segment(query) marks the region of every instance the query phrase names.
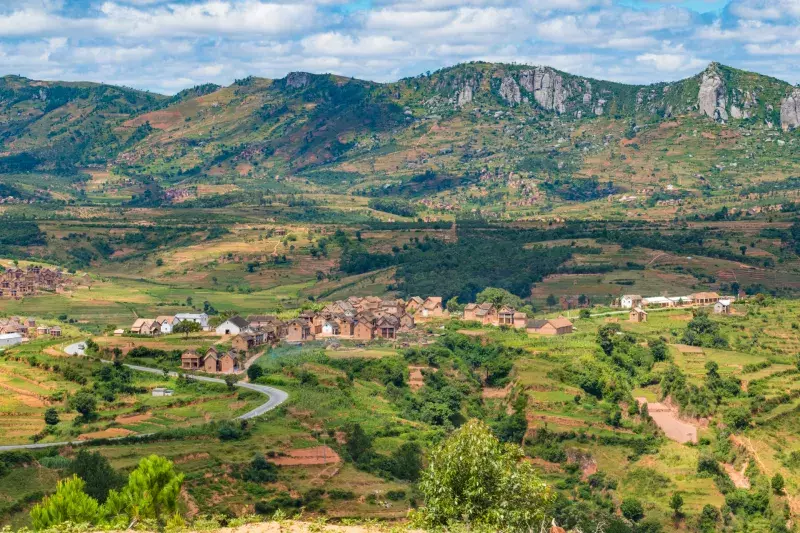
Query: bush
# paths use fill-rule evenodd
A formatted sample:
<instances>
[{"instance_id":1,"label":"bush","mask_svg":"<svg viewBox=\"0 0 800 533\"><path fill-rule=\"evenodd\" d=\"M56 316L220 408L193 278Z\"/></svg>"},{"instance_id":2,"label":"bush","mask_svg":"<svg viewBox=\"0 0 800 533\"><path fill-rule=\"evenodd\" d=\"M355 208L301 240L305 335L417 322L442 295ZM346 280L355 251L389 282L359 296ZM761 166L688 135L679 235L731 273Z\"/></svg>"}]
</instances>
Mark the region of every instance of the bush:
<instances>
[{"instance_id":1,"label":"bush","mask_svg":"<svg viewBox=\"0 0 800 533\"><path fill-rule=\"evenodd\" d=\"M636 523L644 517L644 512L642 504L638 499L632 498L625 498L621 504L620 509L624 517Z\"/></svg>"},{"instance_id":2,"label":"bush","mask_svg":"<svg viewBox=\"0 0 800 533\"><path fill-rule=\"evenodd\" d=\"M256 454L246 470L245 471L243 477L246 481L250 481L260 483L265 483L277 481L278 477L278 469L276 465L266 460L262 454Z\"/></svg>"},{"instance_id":3,"label":"bush","mask_svg":"<svg viewBox=\"0 0 800 533\"><path fill-rule=\"evenodd\" d=\"M406 498L406 492L402 490L392 490L387 492L386 496L388 500L393 501L400 501Z\"/></svg>"}]
</instances>

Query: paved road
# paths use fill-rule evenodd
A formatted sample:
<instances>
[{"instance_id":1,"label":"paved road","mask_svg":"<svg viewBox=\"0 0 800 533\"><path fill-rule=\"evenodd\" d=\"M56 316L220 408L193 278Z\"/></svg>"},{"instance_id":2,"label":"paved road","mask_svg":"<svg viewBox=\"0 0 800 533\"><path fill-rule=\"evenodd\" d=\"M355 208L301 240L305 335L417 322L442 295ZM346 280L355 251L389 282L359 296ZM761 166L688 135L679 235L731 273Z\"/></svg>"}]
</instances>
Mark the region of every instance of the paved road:
<instances>
[{"instance_id":1,"label":"paved road","mask_svg":"<svg viewBox=\"0 0 800 533\"><path fill-rule=\"evenodd\" d=\"M276 388L263 385L243 382L237 382L236 386L262 393L270 398L267 402L244 414L240 415L236 419L248 420L263 415L286 401L289 397L286 392ZM22 449L36 449L60 446L84 444L88 441L72 441L16 445L0 446L0 451L6 451ZM63 349L68 355L85 355L85 346L83 342L71 344ZM137 371L163 375L163 370L136 365L125 364L125 366ZM189 378L204 382L224 384L224 379L195 375L190 375ZM177 377L178 372L169 372L170 376ZM111 361L102 360L107 364L111 364ZM146 436L151 434L142 434L141 436Z\"/></svg>"}]
</instances>

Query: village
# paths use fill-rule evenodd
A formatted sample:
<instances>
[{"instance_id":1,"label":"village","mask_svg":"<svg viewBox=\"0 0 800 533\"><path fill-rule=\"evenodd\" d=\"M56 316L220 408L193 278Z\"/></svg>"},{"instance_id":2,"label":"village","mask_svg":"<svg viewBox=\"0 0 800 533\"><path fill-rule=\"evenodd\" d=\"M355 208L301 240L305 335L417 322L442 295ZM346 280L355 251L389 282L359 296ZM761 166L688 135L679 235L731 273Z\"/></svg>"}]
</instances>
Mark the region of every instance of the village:
<instances>
[{"instance_id":1,"label":"village","mask_svg":"<svg viewBox=\"0 0 800 533\"><path fill-rule=\"evenodd\" d=\"M646 322L648 314L647 309L661 309L687 307L713 306L712 310L714 314L726 315L731 314L734 297L723 297L715 292L700 292L685 296L670 297L664 296L644 297L640 295L630 294L624 295L619 299L618 304L622 309L630 309L629 320L633 322Z\"/></svg>"},{"instance_id":2,"label":"village","mask_svg":"<svg viewBox=\"0 0 800 533\"><path fill-rule=\"evenodd\" d=\"M62 270L42 267L38 265L29 265L25 268L11 268L0 270L0 299L19 299L44 292L53 292L60 293L65 292L66 288L74 284L74 280L69 276L64 274Z\"/></svg>"},{"instance_id":3,"label":"village","mask_svg":"<svg viewBox=\"0 0 800 533\"><path fill-rule=\"evenodd\" d=\"M137 319L128 330L118 329L113 334L117 336L152 336L167 335L183 329L177 326L184 321L198 324L193 328L230 341L230 349L224 351L215 346L202 353L192 350L186 351L181 358L181 369L215 373L236 373L244 370L248 354L265 347L280 343L301 344L312 341L350 341L361 344L373 341L396 341L402 338L410 341L426 335L417 326L428 322L460 319L466 322L478 322L482 326L507 327L542 335L565 335L573 332L573 323L564 317L549 319L531 319L528 315L509 306L497 306L491 303L471 303L465 307L463 313L451 313L445 308L442 298L434 296L423 298L415 296L408 300L373 297L352 297L326 304L320 311L302 311L294 319L282 320L276 315L231 316L214 326L210 317L204 313L191 313Z\"/></svg>"}]
</instances>

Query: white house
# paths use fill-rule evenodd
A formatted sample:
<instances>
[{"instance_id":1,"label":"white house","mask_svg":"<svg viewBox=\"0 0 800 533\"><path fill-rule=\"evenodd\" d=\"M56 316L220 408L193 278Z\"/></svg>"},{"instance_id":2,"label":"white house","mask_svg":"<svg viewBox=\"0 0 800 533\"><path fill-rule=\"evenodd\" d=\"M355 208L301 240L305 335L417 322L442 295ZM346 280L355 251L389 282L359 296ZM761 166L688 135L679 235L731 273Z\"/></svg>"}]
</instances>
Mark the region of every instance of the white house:
<instances>
[{"instance_id":1,"label":"white house","mask_svg":"<svg viewBox=\"0 0 800 533\"><path fill-rule=\"evenodd\" d=\"M4 347L17 345L22 343L23 337L20 333L10 333L6 334L0 334L0 347Z\"/></svg>"},{"instance_id":2,"label":"white house","mask_svg":"<svg viewBox=\"0 0 800 533\"><path fill-rule=\"evenodd\" d=\"M716 314L731 314L731 299L721 299L714 305L713 312Z\"/></svg>"},{"instance_id":3,"label":"white house","mask_svg":"<svg viewBox=\"0 0 800 533\"><path fill-rule=\"evenodd\" d=\"M176 317L172 316L160 316L155 319L161 324L161 334L169 334L173 333L173 329L180 321Z\"/></svg>"},{"instance_id":4,"label":"white house","mask_svg":"<svg viewBox=\"0 0 800 533\"><path fill-rule=\"evenodd\" d=\"M249 322L240 316L234 316L225 321L218 326L217 325L216 331L217 335L238 335L244 330L249 328Z\"/></svg>"},{"instance_id":5,"label":"white house","mask_svg":"<svg viewBox=\"0 0 800 533\"><path fill-rule=\"evenodd\" d=\"M180 313L174 316L176 320L173 326L182 321L190 321L198 323L204 331L209 331L209 316L205 313Z\"/></svg>"},{"instance_id":6,"label":"white house","mask_svg":"<svg viewBox=\"0 0 800 533\"><path fill-rule=\"evenodd\" d=\"M152 396L155 397L159 397L172 396L174 392L172 389L169 389L161 387L157 387L152 390Z\"/></svg>"},{"instance_id":7,"label":"white house","mask_svg":"<svg viewBox=\"0 0 800 533\"><path fill-rule=\"evenodd\" d=\"M624 295L621 297L620 304L623 309L631 309L641 304L642 300L642 295L637 295L630 294L628 295Z\"/></svg>"},{"instance_id":8,"label":"white house","mask_svg":"<svg viewBox=\"0 0 800 533\"><path fill-rule=\"evenodd\" d=\"M675 302L669 298L660 296L655 297L643 298L641 303L645 306L650 307L660 307L664 308L669 307L675 307Z\"/></svg>"}]
</instances>

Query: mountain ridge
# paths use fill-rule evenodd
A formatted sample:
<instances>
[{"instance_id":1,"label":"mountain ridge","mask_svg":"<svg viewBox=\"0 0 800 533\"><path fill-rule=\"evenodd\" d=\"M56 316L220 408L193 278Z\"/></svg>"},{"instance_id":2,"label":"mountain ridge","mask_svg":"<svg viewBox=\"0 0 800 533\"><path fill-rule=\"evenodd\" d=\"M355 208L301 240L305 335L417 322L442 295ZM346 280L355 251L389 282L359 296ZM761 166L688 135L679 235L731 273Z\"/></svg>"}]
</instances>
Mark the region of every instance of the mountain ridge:
<instances>
[{"instance_id":1,"label":"mountain ridge","mask_svg":"<svg viewBox=\"0 0 800 533\"><path fill-rule=\"evenodd\" d=\"M407 129L427 118L467 115L479 109L513 113L522 117L551 117L562 122L579 121L601 116L663 119L696 112L720 123L736 121L792 130L800 126L800 89L778 79L714 63L692 77L673 82L633 85L574 75L551 67L485 62L469 62L446 67L435 72L383 83L336 75L292 72L279 80L249 76L224 87L209 83L186 89L171 97L122 87L86 82L42 82L17 76L0 77L0 154L11 156L29 153L28 164L16 170L65 168L99 164L113 164L164 177L209 172L212 166L245 152L256 153L258 161L277 157L283 173L335 161L373 135L415 135Z\"/></svg>"}]
</instances>

